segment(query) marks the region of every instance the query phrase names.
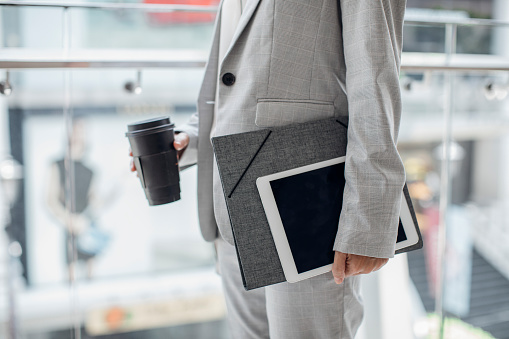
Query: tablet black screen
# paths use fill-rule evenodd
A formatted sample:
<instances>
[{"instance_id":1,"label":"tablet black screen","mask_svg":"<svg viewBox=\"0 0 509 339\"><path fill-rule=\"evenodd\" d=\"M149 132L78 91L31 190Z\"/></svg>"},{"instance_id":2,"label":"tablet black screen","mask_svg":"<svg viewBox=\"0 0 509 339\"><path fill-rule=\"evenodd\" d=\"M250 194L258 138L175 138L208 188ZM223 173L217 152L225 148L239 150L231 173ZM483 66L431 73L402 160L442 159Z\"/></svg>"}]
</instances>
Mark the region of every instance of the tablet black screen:
<instances>
[{"instance_id":1,"label":"tablet black screen","mask_svg":"<svg viewBox=\"0 0 509 339\"><path fill-rule=\"evenodd\" d=\"M407 240L407 237L402 224L401 217L399 220L398 232L397 237L397 241L395 242L399 243L399 242Z\"/></svg>"},{"instance_id":2,"label":"tablet black screen","mask_svg":"<svg viewBox=\"0 0 509 339\"><path fill-rule=\"evenodd\" d=\"M333 246L337 231L342 204L345 181L344 176L344 162L327 167L271 181L270 184L288 240L298 273L304 272L333 263L334 257Z\"/></svg>"}]
</instances>

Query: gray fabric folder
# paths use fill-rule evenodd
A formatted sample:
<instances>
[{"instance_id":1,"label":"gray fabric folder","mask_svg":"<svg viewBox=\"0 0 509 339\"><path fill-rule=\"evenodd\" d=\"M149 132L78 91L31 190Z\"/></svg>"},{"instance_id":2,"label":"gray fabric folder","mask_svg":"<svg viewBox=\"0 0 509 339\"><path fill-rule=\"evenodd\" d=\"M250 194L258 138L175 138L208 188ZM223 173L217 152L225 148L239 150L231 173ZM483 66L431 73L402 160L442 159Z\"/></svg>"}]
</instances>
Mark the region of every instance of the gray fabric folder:
<instances>
[{"instance_id":1,"label":"gray fabric folder","mask_svg":"<svg viewBox=\"0 0 509 339\"><path fill-rule=\"evenodd\" d=\"M256 185L256 178L346 155L348 117L336 119L328 119L260 130L212 138L212 142L228 210L244 286L248 290L286 281L259 194ZM417 222L405 184L405 194L416 228ZM419 243L411 248L405 248L397 253L423 247L419 232Z\"/></svg>"}]
</instances>

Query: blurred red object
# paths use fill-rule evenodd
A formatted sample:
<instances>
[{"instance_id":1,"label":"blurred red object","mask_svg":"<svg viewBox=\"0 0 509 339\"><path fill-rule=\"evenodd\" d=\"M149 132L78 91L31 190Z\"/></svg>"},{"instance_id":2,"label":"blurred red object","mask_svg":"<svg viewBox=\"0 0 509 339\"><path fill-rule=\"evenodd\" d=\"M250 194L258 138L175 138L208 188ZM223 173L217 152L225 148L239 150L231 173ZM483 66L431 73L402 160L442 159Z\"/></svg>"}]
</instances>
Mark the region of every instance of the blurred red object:
<instances>
[{"instance_id":1,"label":"blurred red object","mask_svg":"<svg viewBox=\"0 0 509 339\"><path fill-rule=\"evenodd\" d=\"M186 12L179 11L175 12L170 12L166 13L162 12L158 12L148 13L149 19L152 23L162 25L166 24L191 23L208 23L214 21L216 14L212 12ZM143 0L143 3L152 4L168 4L185 5L208 6L217 6L221 0Z\"/></svg>"}]
</instances>

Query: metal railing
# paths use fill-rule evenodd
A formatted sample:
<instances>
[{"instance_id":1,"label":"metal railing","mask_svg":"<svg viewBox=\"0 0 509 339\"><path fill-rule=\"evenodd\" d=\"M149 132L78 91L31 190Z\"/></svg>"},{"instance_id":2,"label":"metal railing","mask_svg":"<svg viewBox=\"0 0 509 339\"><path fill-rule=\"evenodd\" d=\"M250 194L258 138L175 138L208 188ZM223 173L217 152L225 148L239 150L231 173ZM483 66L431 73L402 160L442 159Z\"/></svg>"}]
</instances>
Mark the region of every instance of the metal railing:
<instances>
[{"instance_id":1,"label":"metal railing","mask_svg":"<svg viewBox=\"0 0 509 339\"><path fill-rule=\"evenodd\" d=\"M27 49L3 49L0 61L0 69L23 69L72 68L134 68L138 69L149 68L203 68L206 63L206 53L198 51L188 51L182 54L182 51L162 52L158 50L135 50L123 49L121 53L117 50L94 50L94 54L70 48L70 30L69 9L129 10L151 12L217 12L216 6L135 3L79 2L68 3L59 1L2 1L0 6L55 8L63 8L63 36L62 49L42 54L38 51ZM403 71L479 72L500 71L509 71L509 58L494 57L486 55L464 56L459 57L454 53L445 53L428 56L416 53L404 53L401 67ZM509 21L468 18L462 18L446 20L434 19L418 19L406 18L405 25L414 26L437 26L444 27L446 31L446 39L450 41L456 41L449 36L456 35L458 26L503 27L509 27Z\"/></svg>"},{"instance_id":2,"label":"metal railing","mask_svg":"<svg viewBox=\"0 0 509 339\"><path fill-rule=\"evenodd\" d=\"M9 1L1 1L0 6L9 6L66 8L83 8L94 9L117 10L138 10L150 12L171 12L175 11L198 12L213 12L217 11L217 6L188 5L166 4L130 3L89 2L71 2L73 3L58 1L20 1L13 0ZM466 18L462 18L443 20L432 18L427 19L421 18L417 19L405 18L405 24L412 25L445 25L450 24L458 26L480 26L503 27L509 27L509 21L496 20L490 19Z\"/></svg>"},{"instance_id":3,"label":"metal railing","mask_svg":"<svg viewBox=\"0 0 509 339\"><path fill-rule=\"evenodd\" d=\"M179 51L167 51L144 49L133 49L111 50L104 49L79 51L70 49L64 56L64 50L44 51L25 49L3 49L0 55L0 69L12 70L17 69L97 69L106 68L110 69L121 68L139 69L154 68L203 68L208 60L206 51L195 50ZM500 57L489 55L462 55L454 54L449 56L445 53L430 55L423 53L403 53L401 71L411 71L422 72L427 71L452 72L480 72L509 71L509 58Z\"/></svg>"},{"instance_id":4,"label":"metal railing","mask_svg":"<svg viewBox=\"0 0 509 339\"><path fill-rule=\"evenodd\" d=\"M113 3L99 2L95 3L83 2L68 3L64 2L28 1L2 1L0 7L14 7L62 8L62 26L63 36L61 49L41 52L40 50L18 49L9 48L3 49L0 59L0 69L51 69L67 68L71 69L80 68L134 68L138 69L147 68L203 68L206 63L206 53L197 51L182 51L162 52L158 50L143 51L137 50L96 50L91 53L85 53L81 51L72 50L70 46L70 20L69 13L71 9L94 9L120 11L127 10L150 12L184 12L213 13L217 11L217 6L129 3Z\"/></svg>"},{"instance_id":5,"label":"metal railing","mask_svg":"<svg viewBox=\"0 0 509 339\"><path fill-rule=\"evenodd\" d=\"M92 54L70 49L70 25L69 10L74 9L129 10L152 12L216 12L218 7L212 6L143 4L117 3L89 3L85 2L75 3L31 1L2 1L0 6L17 6L49 8L63 8L62 20L63 34L62 49L47 53L43 55L32 53L26 49L3 49L0 58L0 69L62 68L66 69L89 68L131 68L140 69L157 67L162 68L182 68L203 67L206 62L206 54L199 51L177 51L165 52L150 50L106 50L96 51ZM443 152L445 161L441 162L441 177L446 179L441 181L440 198L440 213L437 258L444 258L445 248L446 215L450 199L450 149L452 132L453 90L453 72L500 71L509 71L509 58L499 57L490 55L480 56L456 55L457 28L461 26L500 27L509 27L509 22L497 20L479 19L454 19L448 20L407 18L404 25L419 26L437 26L445 28L445 53L430 55L411 53L403 53L401 69L405 71L434 71L447 72L444 78ZM442 309L442 293L443 269L439 261L437 271L436 298L435 311L443 320ZM72 120L69 99L64 104L64 117L68 122ZM70 80L66 76L66 99L69 98L69 88ZM72 133L68 125L68 134ZM79 332L74 335L79 339ZM80 325L76 321L76 329Z\"/></svg>"},{"instance_id":6,"label":"metal railing","mask_svg":"<svg viewBox=\"0 0 509 339\"><path fill-rule=\"evenodd\" d=\"M54 1L2 1L0 4L2 6L44 7L49 8L72 8L93 9L116 10L135 10L151 12L172 12L176 11L195 12L213 12L217 11L217 6L186 5L170 4L156 4L134 3L119 3L97 2L74 2L70 3Z\"/></svg>"}]
</instances>

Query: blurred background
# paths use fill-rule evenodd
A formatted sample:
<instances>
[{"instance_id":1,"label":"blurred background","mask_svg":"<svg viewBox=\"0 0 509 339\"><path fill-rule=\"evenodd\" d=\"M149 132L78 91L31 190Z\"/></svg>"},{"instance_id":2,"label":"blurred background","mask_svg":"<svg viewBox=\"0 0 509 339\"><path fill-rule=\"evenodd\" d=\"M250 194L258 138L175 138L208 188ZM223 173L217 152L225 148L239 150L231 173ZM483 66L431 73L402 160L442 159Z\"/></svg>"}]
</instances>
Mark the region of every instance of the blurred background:
<instances>
[{"instance_id":1,"label":"blurred background","mask_svg":"<svg viewBox=\"0 0 509 339\"><path fill-rule=\"evenodd\" d=\"M202 240L198 227L196 197L196 167L181 172L182 200L171 204L149 208L137 177L129 171L128 142L125 136L126 124L153 117L168 116L179 126L193 113L208 53L218 0L148 0L140 1L0 1L0 338L16 339L81 338L229 338L220 281L214 270L214 246ZM509 339L509 144L509 2L505 0L407 0L401 79L403 114L398 145L407 173L407 180L425 243L424 249L396 256L383 270L364 278L365 320L358 335L358 339L488 338Z\"/></svg>"}]
</instances>

